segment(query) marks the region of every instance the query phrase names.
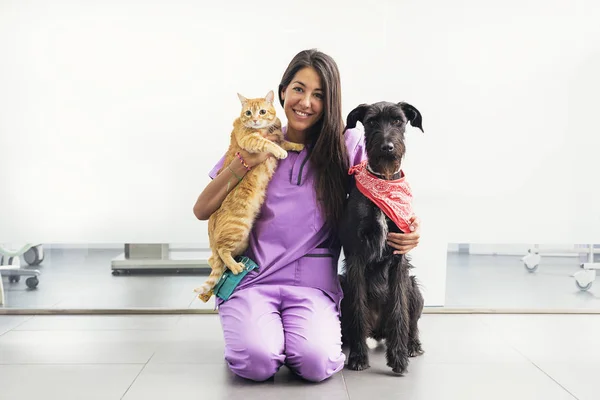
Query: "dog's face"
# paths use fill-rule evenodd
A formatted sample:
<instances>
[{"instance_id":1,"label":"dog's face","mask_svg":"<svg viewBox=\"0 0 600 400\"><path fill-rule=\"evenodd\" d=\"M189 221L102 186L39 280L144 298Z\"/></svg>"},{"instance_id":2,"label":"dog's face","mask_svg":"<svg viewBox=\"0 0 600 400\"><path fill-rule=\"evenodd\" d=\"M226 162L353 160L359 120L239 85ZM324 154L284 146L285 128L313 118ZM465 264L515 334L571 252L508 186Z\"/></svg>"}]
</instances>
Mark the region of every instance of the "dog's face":
<instances>
[{"instance_id":1,"label":"dog's face","mask_svg":"<svg viewBox=\"0 0 600 400\"><path fill-rule=\"evenodd\" d=\"M351 111L347 118L346 129L354 128L359 120L363 124L365 132L365 141L367 156L370 166L376 172L389 177L400 168L400 163L406 151L404 137L407 122L423 131L421 113L414 107L407 103L378 102L370 105L362 104Z\"/></svg>"}]
</instances>

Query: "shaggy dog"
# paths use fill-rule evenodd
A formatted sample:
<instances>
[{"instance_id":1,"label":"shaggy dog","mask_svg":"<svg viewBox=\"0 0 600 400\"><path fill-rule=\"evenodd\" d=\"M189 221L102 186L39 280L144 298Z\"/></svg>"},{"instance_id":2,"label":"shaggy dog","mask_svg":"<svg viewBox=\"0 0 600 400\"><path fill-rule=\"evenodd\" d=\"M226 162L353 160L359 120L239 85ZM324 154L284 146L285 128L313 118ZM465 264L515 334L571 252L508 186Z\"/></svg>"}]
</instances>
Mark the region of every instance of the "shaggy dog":
<instances>
[{"instance_id":1,"label":"shaggy dog","mask_svg":"<svg viewBox=\"0 0 600 400\"><path fill-rule=\"evenodd\" d=\"M411 192L400 167L405 151L404 135L407 122L423 131L421 114L416 108L406 103L379 102L371 105L361 104L348 115L346 129L353 128L359 120L365 128L365 143L368 162L350 168L350 174L356 174L356 186L351 189L340 230L340 238L345 257L344 264L345 275L340 278L344 294L341 306L342 338L344 346L349 346L348 368L352 370L363 370L369 368L367 337L380 341L385 340L387 365L398 375L406 372L409 358L423 353L418 334L418 323L424 304L422 295L414 278L409 275L410 265L405 255L394 254L386 239L388 232L408 232L408 220L411 215Z\"/></svg>"}]
</instances>

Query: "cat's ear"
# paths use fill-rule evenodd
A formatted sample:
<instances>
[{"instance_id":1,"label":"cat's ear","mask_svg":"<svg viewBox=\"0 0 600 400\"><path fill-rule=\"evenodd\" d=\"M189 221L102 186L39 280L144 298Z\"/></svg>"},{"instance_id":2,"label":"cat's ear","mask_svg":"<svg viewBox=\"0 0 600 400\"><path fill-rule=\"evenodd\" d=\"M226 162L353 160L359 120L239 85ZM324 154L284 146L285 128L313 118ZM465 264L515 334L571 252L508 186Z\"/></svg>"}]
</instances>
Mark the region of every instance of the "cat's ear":
<instances>
[{"instance_id":1,"label":"cat's ear","mask_svg":"<svg viewBox=\"0 0 600 400\"><path fill-rule=\"evenodd\" d=\"M240 100L242 105L245 105L247 103L248 99L241 95L242 94L237 93L238 97Z\"/></svg>"},{"instance_id":2,"label":"cat's ear","mask_svg":"<svg viewBox=\"0 0 600 400\"><path fill-rule=\"evenodd\" d=\"M265 100L270 103L273 103L274 97L274 93L271 89L271 91L269 91L265 97Z\"/></svg>"}]
</instances>

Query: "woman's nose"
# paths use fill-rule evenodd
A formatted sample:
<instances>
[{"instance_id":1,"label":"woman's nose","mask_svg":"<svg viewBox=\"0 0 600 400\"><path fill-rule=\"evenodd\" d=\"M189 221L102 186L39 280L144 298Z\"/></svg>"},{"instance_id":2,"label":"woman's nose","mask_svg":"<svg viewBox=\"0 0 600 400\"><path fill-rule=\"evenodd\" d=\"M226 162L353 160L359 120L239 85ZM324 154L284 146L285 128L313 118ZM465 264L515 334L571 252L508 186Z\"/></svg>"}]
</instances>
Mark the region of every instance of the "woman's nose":
<instances>
[{"instance_id":1,"label":"woman's nose","mask_svg":"<svg viewBox=\"0 0 600 400\"><path fill-rule=\"evenodd\" d=\"M301 103L305 108L309 108L311 104L310 97L308 96L304 96L301 102Z\"/></svg>"}]
</instances>

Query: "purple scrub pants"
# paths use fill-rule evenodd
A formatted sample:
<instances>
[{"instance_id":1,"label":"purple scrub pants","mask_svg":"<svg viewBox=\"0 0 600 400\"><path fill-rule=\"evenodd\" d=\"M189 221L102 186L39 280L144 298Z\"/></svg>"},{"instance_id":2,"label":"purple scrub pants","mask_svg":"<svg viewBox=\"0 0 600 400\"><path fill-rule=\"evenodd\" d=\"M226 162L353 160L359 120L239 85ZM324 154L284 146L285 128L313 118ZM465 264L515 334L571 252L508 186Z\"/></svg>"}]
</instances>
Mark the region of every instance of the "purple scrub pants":
<instances>
[{"instance_id":1,"label":"purple scrub pants","mask_svg":"<svg viewBox=\"0 0 600 400\"><path fill-rule=\"evenodd\" d=\"M237 291L226 301L219 305L219 313L225 340L225 360L234 373L244 378L256 381L264 381L273 376L282 365L286 365L297 374L308 381L319 382L328 378L343 368L345 357L341 349L341 329L337 304L321 290L307 287L278 285L254 285Z\"/></svg>"}]
</instances>

